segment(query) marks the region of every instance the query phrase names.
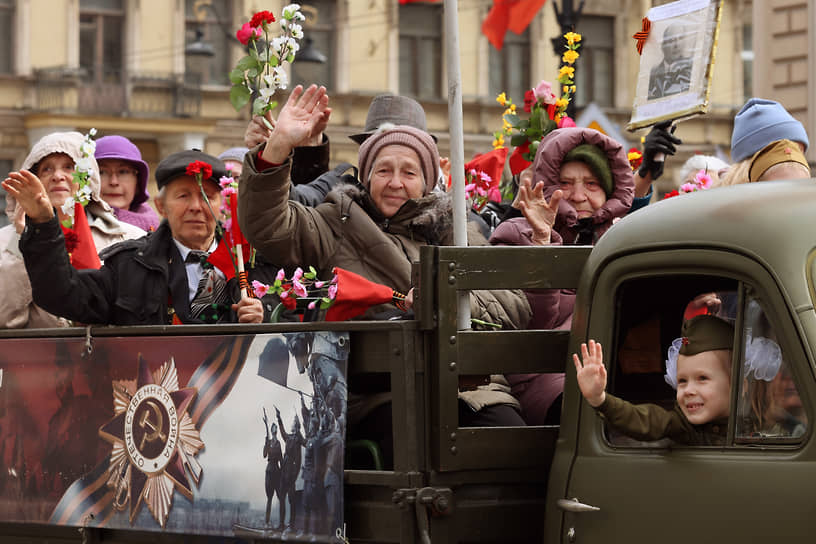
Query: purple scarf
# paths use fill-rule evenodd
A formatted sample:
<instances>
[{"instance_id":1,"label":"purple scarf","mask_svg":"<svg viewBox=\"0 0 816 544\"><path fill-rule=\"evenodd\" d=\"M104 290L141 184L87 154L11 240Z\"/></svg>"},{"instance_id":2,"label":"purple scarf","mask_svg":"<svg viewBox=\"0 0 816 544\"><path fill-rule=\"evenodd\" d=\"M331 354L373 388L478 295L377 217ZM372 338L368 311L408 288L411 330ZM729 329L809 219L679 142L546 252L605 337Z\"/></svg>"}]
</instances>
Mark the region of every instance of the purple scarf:
<instances>
[{"instance_id":1,"label":"purple scarf","mask_svg":"<svg viewBox=\"0 0 816 544\"><path fill-rule=\"evenodd\" d=\"M138 227L148 232L155 231L161 221L155 211L147 203L142 203L134 210L129 210L113 207L112 208L116 217L121 221Z\"/></svg>"}]
</instances>

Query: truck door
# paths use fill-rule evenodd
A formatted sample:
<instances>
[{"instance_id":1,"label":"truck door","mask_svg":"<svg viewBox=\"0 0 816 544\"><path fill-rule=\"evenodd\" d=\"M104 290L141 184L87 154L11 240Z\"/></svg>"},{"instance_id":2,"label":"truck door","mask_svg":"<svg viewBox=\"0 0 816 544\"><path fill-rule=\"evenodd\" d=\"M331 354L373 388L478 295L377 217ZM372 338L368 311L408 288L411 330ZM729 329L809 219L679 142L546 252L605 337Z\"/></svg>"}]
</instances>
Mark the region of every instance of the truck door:
<instances>
[{"instance_id":1,"label":"truck door","mask_svg":"<svg viewBox=\"0 0 816 544\"><path fill-rule=\"evenodd\" d=\"M807 483L816 472L816 449L811 438L814 419L813 377L809 358L798 331L798 317L769 273L753 260L725 252L679 250L627 256L613 261L600 272L586 304L579 299L571 338L571 352L579 351L580 343L592 338L602 343L608 374L607 391L634 404L653 403L672 411L677 394L665 380L667 350L679 333L684 316L709 312L734 324L735 335L731 361L730 408L725 429L711 424L707 430L716 436L706 444L680 444L667 439L643 442L607 425L580 395L573 365L568 363L564 411L579 410L579 416L568 418L571 430L562 429L563 437L575 433L576 447L559 510L561 518L559 541L585 543L607 542L660 543L697 541L716 542L749 542L812 539L815 487Z\"/></svg>"}]
</instances>

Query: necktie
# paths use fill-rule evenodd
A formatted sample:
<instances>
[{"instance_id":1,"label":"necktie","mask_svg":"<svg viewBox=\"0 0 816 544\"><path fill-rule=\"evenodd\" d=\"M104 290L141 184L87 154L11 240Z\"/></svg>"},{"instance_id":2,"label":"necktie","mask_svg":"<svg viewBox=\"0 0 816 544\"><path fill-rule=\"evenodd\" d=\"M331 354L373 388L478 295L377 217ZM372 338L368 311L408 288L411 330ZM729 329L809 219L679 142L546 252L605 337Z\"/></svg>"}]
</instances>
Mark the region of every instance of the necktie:
<instances>
[{"instance_id":1,"label":"necktie","mask_svg":"<svg viewBox=\"0 0 816 544\"><path fill-rule=\"evenodd\" d=\"M209 324L217 323L230 309L226 287L226 282L223 277L217 274L212 264L207 261L208 253L203 251L191 250L186 259L186 263L200 263L205 270L200 280L196 293L190 304L190 317Z\"/></svg>"}]
</instances>

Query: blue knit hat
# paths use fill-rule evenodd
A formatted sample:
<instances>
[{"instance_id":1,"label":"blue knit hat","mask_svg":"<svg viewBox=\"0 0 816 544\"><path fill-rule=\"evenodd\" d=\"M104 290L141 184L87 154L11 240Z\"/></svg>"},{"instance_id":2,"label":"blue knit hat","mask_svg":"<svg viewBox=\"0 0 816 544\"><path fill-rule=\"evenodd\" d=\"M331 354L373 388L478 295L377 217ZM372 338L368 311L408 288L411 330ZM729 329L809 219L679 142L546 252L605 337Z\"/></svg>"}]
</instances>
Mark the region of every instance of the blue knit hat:
<instances>
[{"instance_id":1,"label":"blue knit hat","mask_svg":"<svg viewBox=\"0 0 816 544\"><path fill-rule=\"evenodd\" d=\"M801 123L791 116L781 104L775 101L758 98L750 98L735 117L731 143L731 157L734 162L745 160L775 141L786 139L802 143L807 148L809 141L805 129Z\"/></svg>"}]
</instances>

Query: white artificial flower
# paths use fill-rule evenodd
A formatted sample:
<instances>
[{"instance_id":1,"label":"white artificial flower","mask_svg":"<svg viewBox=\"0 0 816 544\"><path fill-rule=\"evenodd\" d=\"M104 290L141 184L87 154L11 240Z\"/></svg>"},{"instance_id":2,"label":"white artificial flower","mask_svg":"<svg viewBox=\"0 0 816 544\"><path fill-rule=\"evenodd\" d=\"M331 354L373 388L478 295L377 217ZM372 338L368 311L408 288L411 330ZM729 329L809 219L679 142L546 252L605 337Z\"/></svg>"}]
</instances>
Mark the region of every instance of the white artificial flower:
<instances>
[{"instance_id":1,"label":"white artificial flower","mask_svg":"<svg viewBox=\"0 0 816 544\"><path fill-rule=\"evenodd\" d=\"M74 205L75 203L73 197L69 197L64 203L61 207L61 210L63 214L68 216L73 217L74 211Z\"/></svg>"},{"instance_id":2,"label":"white artificial flower","mask_svg":"<svg viewBox=\"0 0 816 544\"><path fill-rule=\"evenodd\" d=\"M299 43L296 39L292 38L288 38L287 40L287 44L289 48L289 52L293 54L298 52L300 47Z\"/></svg>"},{"instance_id":3,"label":"white artificial flower","mask_svg":"<svg viewBox=\"0 0 816 544\"><path fill-rule=\"evenodd\" d=\"M298 21L305 21L306 18L305 17L302 12L299 11L294 14L293 20Z\"/></svg>"},{"instance_id":4,"label":"white artificial flower","mask_svg":"<svg viewBox=\"0 0 816 544\"><path fill-rule=\"evenodd\" d=\"M282 89L286 89L288 84L288 76L286 72L282 66L278 66L273 69L273 74L275 83L278 88Z\"/></svg>"},{"instance_id":5,"label":"white artificial flower","mask_svg":"<svg viewBox=\"0 0 816 544\"><path fill-rule=\"evenodd\" d=\"M76 194L77 198L81 201L86 202L91 199L92 193L91 189L89 185L84 185L79 188Z\"/></svg>"},{"instance_id":6,"label":"white artificial flower","mask_svg":"<svg viewBox=\"0 0 816 544\"><path fill-rule=\"evenodd\" d=\"M270 50L273 50L279 55L282 48L286 42L286 38L284 36L274 37L271 43Z\"/></svg>"},{"instance_id":7,"label":"white artificial flower","mask_svg":"<svg viewBox=\"0 0 816 544\"><path fill-rule=\"evenodd\" d=\"M266 87L259 89L259 96L264 99L267 100L274 95L275 91L275 87Z\"/></svg>"},{"instance_id":8,"label":"white artificial flower","mask_svg":"<svg viewBox=\"0 0 816 544\"><path fill-rule=\"evenodd\" d=\"M96 128L92 128L89 130L89 134L91 137L96 136L97 132L97 130Z\"/></svg>"},{"instance_id":9,"label":"white artificial flower","mask_svg":"<svg viewBox=\"0 0 816 544\"><path fill-rule=\"evenodd\" d=\"M83 154L87 156L92 156L95 152L96 145L94 141L86 139L82 144L80 149Z\"/></svg>"},{"instance_id":10,"label":"white artificial flower","mask_svg":"<svg viewBox=\"0 0 816 544\"><path fill-rule=\"evenodd\" d=\"M283 18L290 20L297 15L295 14L300 12L301 5L294 3L286 6L282 9Z\"/></svg>"},{"instance_id":11,"label":"white artificial flower","mask_svg":"<svg viewBox=\"0 0 816 544\"><path fill-rule=\"evenodd\" d=\"M75 164L75 169L79 172L89 172L92 168L93 165L92 152L90 156L84 156L77 160Z\"/></svg>"},{"instance_id":12,"label":"white artificial flower","mask_svg":"<svg viewBox=\"0 0 816 544\"><path fill-rule=\"evenodd\" d=\"M302 39L304 35L303 32L302 26L298 24L291 24L290 26L290 30L291 34L294 39Z\"/></svg>"}]
</instances>

